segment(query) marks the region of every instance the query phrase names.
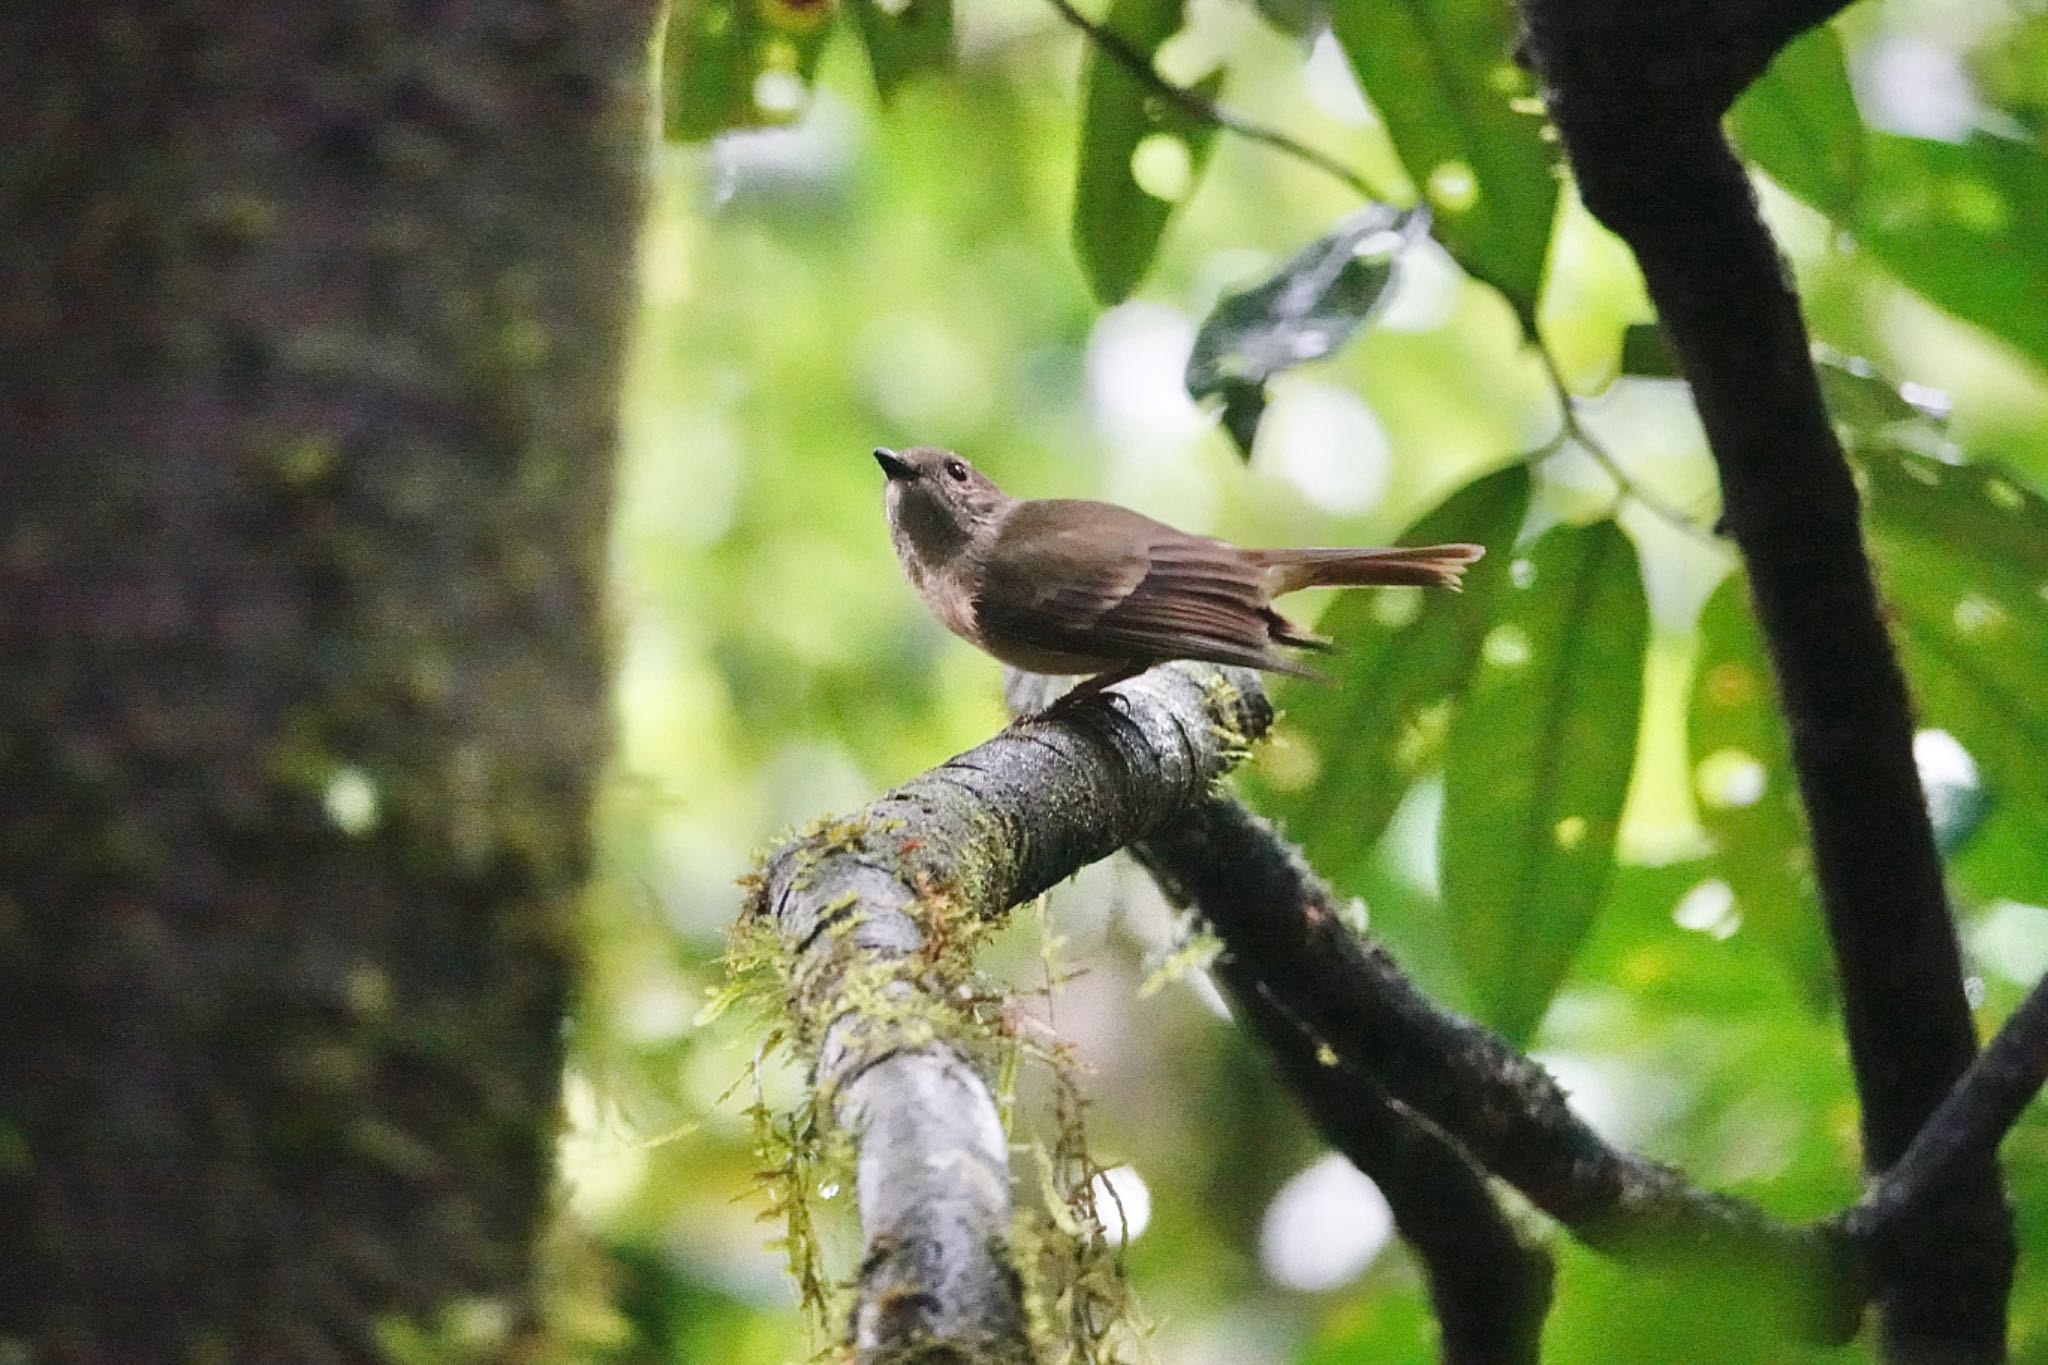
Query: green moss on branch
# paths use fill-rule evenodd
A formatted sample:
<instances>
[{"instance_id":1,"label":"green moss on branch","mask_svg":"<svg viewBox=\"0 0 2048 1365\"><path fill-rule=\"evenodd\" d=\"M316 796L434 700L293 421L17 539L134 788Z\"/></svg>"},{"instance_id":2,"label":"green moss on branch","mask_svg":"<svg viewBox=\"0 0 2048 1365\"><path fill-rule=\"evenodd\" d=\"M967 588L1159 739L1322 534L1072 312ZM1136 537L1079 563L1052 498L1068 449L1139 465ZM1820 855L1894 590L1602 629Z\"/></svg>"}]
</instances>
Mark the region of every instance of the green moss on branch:
<instances>
[{"instance_id":1,"label":"green moss on branch","mask_svg":"<svg viewBox=\"0 0 2048 1365\"><path fill-rule=\"evenodd\" d=\"M1007 1043L1001 1001L979 988L974 953L1011 907L1197 807L1272 721L1255 676L1197 664L1156 669L1109 695L1052 716L1027 720L885 795L858 813L822 822L774 851L750 897L746 915L770 926L786 957L781 976L791 1036L811 1069L820 1118L853 1136L865 1251L850 1318L861 1361L1034 1359L1025 1288L1013 1246L1007 1142L987 1080Z\"/></svg>"}]
</instances>

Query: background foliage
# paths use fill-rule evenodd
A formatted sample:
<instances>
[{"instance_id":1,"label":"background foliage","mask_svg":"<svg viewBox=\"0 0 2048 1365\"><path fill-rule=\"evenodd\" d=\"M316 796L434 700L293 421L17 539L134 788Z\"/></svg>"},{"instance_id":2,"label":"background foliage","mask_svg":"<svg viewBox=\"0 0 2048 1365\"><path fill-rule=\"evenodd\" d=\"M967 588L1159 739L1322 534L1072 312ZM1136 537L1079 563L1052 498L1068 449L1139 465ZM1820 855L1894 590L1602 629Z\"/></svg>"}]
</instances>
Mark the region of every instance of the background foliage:
<instances>
[{"instance_id":1,"label":"background foliage","mask_svg":"<svg viewBox=\"0 0 2048 1365\"><path fill-rule=\"evenodd\" d=\"M944 635L900 582L883 532L872 444L952 444L1018 494L1109 496L1191 529L1280 544L1458 536L1494 547L1463 596L1355 595L1319 603L1337 685L1278 684L1286 719L1243 781L1433 993L1534 1047L1603 1131L1793 1218L1828 1212L1857 1190L1856 1118L1784 737L1734 558L1713 536L1713 473L1681 385L1668 377L1628 255L1577 207L1510 46L1509 6L1473 0L1356 0L1322 20L1301 4L1119 0L1096 16L1172 79L1333 154L1381 201L1429 207L1431 222L1360 218L1360 187L1201 121L1145 89L1038 0L831 4L684 0L671 16L662 61L668 131L695 140L745 122L789 126L668 145L656 161L617 544L622 742L610 785L564 1152L569 1220L595 1234L606 1293L573 1300L592 1353L619 1360L786 1361L813 1350L776 1250L748 1107L791 1105L801 1079L757 1058L764 1021L705 1009L749 854L788 826L855 805L1001 725L996 666ZM1917 748L1950 865L1979 1022L1994 1026L2048 958L2048 437L2048 12L2021 2L1868 3L1790 49L1732 120L1826 352L1829 399L1857 460L1881 582L1926 725ZM1138 987L1181 934L1141 875L1110 865L1061 888L999 942L993 958L1083 1059L1094 1155L1114 1167L1134 1233L1126 1259L1164 1361L1430 1360L1421 1288L1369 1183L1321 1152L1198 973L1149 994ZM1709 1301L1632 1277L1560 1241L1561 1287L1546 1339L1558 1360L1778 1359ZM2005 1145L2023 1241L2014 1353L2048 1353L2048 1120L2032 1118ZM812 1191L829 1273L852 1270L850 1212L832 1186ZM1587 402L1566 429L1531 327ZM1018 1113L1029 1127L1043 1080L1023 1077ZM1618 500L1604 455L1637 491Z\"/></svg>"}]
</instances>

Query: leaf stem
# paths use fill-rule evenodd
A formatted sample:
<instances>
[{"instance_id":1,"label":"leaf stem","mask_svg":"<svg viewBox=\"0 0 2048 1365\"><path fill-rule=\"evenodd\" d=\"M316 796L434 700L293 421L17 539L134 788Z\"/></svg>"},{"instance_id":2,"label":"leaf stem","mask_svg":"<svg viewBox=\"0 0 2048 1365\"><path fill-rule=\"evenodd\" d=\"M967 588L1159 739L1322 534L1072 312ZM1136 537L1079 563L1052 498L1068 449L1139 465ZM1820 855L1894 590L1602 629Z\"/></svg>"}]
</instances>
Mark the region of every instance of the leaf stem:
<instances>
[{"instance_id":1,"label":"leaf stem","mask_svg":"<svg viewBox=\"0 0 2048 1365\"><path fill-rule=\"evenodd\" d=\"M1531 340L1559 408L1560 425L1557 437L1531 454L1542 455L1560 448L1568 440L1579 445L1615 484L1618 497L1633 502L1686 534L1719 545L1719 539L1712 528L1703 525L1687 512L1644 490L1604 445L1579 419L1576 396L1571 392L1553 352L1541 337L1532 336Z\"/></svg>"},{"instance_id":2,"label":"leaf stem","mask_svg":"<svg viewBox=\"0 0 2048 1365\"><path fill-rule=\"evenodd\" d=\"M1366 200L1377 203L1378 197L1364 177L1332 156L1284 132L1242 116L1201 93L1168 80L1155 69L1150 59L1110 28L1082 13L1070 0L1046 0L1058 14L1140 82L1191 115L1248 140L1272 148L1326 173ZM1575 400L1549 347L1533 331L1529 333L1559 407L1561 423L1558 439L1530 453L1534 456L1550 453L1568 439L1581 446L1615 484L1619 497L1637 504L1682 531L1712 543L1720 543L1714 532L1683 511L1641 488L1599 440L1578 419Z\"/></svg>"},{"instance_id":3,"label":"leaf stem","mask_svg":"<svg viewBox=\"0 0 2048 1365\"><path fill-rule=\"evenodd\" d=\"M1087 17L1068 0L1047 0L1055 11L1143 84L1188 113L1253 142L1278 150L1326 173L1368 201L1379 198L1363 176L1333 156L1308 145L1282 131L1241 116L1200 93L1165 79L1154 67L1150 58L1102 23Z\"/></svg>"}]
</instances>

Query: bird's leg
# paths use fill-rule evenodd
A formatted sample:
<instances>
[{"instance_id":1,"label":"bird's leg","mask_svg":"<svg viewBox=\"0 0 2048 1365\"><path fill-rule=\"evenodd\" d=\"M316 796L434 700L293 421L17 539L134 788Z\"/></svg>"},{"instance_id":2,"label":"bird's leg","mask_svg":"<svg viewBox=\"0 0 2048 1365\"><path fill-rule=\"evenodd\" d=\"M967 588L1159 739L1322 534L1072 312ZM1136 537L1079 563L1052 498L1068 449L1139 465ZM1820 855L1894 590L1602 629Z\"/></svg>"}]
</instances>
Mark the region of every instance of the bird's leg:
<instances>
[{"instance_id":1,"label":"bird's leg","mask_svg":"<svg viewBox=\"0 0 2048 1365\"><path fill-rule=\"evenodd\" d=\"M1120 682L1138 676L1151 667L1150 662L1135 662L1097 674L1083 680L1038 713L1041 716L1048 716L1065 709Z\"/></svg>"}]
</instances>

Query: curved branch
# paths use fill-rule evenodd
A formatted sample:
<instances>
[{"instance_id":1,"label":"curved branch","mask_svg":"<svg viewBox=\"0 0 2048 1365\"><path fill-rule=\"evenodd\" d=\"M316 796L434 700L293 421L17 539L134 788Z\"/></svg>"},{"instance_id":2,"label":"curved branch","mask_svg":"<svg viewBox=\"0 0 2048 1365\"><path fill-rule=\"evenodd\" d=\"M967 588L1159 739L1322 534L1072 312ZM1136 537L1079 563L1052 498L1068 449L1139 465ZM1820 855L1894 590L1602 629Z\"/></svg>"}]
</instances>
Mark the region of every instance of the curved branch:
<instances>
[{"instance_id":1,"label":"curved branch","mask_svg":"<svg viewBox=\"0 0 2048 1365\"><path fill-rule=\"evenodd\" d=\"M1250 959L1226 952L1213 969L1326 1139L1372 1180L1388 1201L1398 1229L1420 1260L1441 1333L1443 1359L1451 1365L1534 1365L1539 1360L1542 1328L1550 1303L1555 1268L1546 1249L1524 1238L1493 1195L1485 1170L1444 1130L1393 1096L1358 1061L1341 1055L1294 1012L1289 1002Z\"/></svg>"},{"instance_id":2,"label":"curved branch","mask_svg":"<svg viewBox=\"0 0 2048 1365\"><path fill-rule=\"evenodd\" d=\"M1740 1201L1699 1190L1673 1170L1612 1147L1575 1114L1554 1079L1498 1036L1427 1001L1383 952L1359 940L1342 922L1333 894L1268 824L1226 797L1147 840L1142 854L1174 895L1198 907L1224 942L1226 967L1243 999L1279 1002L1295 1029L1314 1035L1346 1077L1368 1076L1394 1106L1411 1111L1594 1248L1635 1263L1740 1277L1756 1298L1808 1339L1835 1342L1853 1336L1863 1298L1855 1247L1834 1229L1791 1227ZM1309 1097L1332 1088L1327 1070L1310 1082ZM1514 1265L1497 1245L1496 1264Z\"/></svg>"},{"instance_id":3,"label":"curved branch","mask_svg":"<svg viewBox=\"0 0 2048 1365\"><path fill-rule=\"evenodd\" d=\"M1018 1277L1009 1256L1011 1206L1005 1140L987 1084L974 1063L976 1024L961 1000L972 933L1080 868L1188 813L1270 723L1272 714L1254 674L1199 665L1161 667L1056 716L1029 719L889 793L856 814L786 843L771 857L751 912L767 916L791 961L793 1011L800 1042L813 1051L818 1109L858 1144L857 1186L865 1249L852 1316L856 1350L863 1363L938 1358L920 1353L947 1349L974 1360L1025 1361L1031 1358Z\"/></svg>"},{"instance_id":4,"label":"curved branch","mask_svg":"<svg viewBox=\"0 0 2048 1365\"><path fill-rule=\"evenodd\" d=\"M1694 394L1720 472L1727 522L1747 563L1755 606L1773 661L1812 837L1821 898L1842 984L1845 1021L1859 1096L1867 1168L1879 1172L1897 1160L1968 1065L1976 1047L1936 848L1911 750L1911 701L1884 627L1860 533L1857 494L1822 402L1799 307L1741 166L1718 127L1731 100L1796 32L1839 7L1817 0L1789 6L1752 0L1715 7L1670 0L1615 6L1605 0L1523 0L1529 39L1587 207L1632 248ZM1888 1354L2001 1360L2014 1245L1995 1163L1987 1154L1970 1163L1875 1266Z\"/></svg>"}]
</instances>

